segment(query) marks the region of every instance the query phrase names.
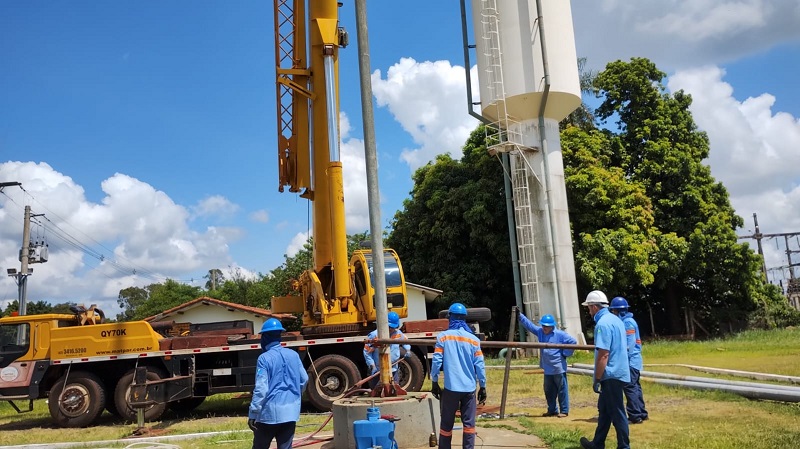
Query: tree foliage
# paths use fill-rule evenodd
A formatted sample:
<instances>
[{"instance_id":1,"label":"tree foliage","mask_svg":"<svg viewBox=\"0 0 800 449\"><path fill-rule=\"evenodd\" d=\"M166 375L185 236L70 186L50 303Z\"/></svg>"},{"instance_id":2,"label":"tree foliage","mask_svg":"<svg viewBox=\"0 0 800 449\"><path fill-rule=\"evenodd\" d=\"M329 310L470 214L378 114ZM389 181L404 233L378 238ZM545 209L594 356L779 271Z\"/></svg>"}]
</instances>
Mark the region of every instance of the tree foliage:
<instances>
[{"instance_id":1,"label":"tree foliage","mask_svg":"<svg viewBox=\"0 0 800 449\"><path fill-rule=\"evenodd\" d=\"M437 306L442 309L451 302L459 301L470 307L490 307L493 311L493 321L486 330L495 332L506 329L511 306L515 304L510 257L508 227L506 218L502 167L498 160L488 155L485 143L485 132L482 126L472 132L463 149L463 157L459 162L446 155L437 156L436 161L421 168L414 174L414 187L402 210L395 214L387 243L399 253L408 280L445 291Z\"/></svg>"},{"instance_id":2,"label":"tree foliage","mask_svg":"<svg viewBox=\"0 0 800 449\"><path fill-rule=\"evenodd\" d=\"M662 83L665 74L646 58L634 58L629 62L615 61L598 74L585 74L582 78L593 82L582 89L597 92L603 102L594 114L604 127L596 128L587 114L565 121L561 134L579 297L596 288L629 298L639 318L653 313L653 333L683 333L686 312L711 333L732 329L752 318L751 322L791 323L797 315L779 305L786 303L778 291L760 276L758 257L746 245L738 243L734 230L743 223L732 208L726 188L713 178L705 162L710 150L707 136L697 128L689 110L692 98L683 92L668 93ZM487 154L482 126L468 138L461 161L443 156L414 173L414 187L402 210L395 215L389 243L399 252L409 279L444 290L443 303L458 299L471 306L491 306L496 324L502 326L513 298L501 165ZM650 327L647 319L641 319L644 329Z\"/></svg>"},{"instance_id":3,"label":"tree foliage","mask_svg":"<svg viewBox=\"0 0 800 449\"><path fill-rule=\"evenodd\" d=\"M739 244L734 230L744 222L733 210L726 188L713 178L709 168L704 162L710 151L707 135L698 130L689 110L692 98L682 91L669 94L661 82L665 76L652 62L644 58L634 58L629 62L617 61L609 64L595 79L595 85L604 101L596 111L598 118L606 123L615 118L616 129L611 131L616 144L610 162L622 171L629 183L642 187L652 206L653 226L669 240L660 242L653 261L658 267L653 284L630 285L627 291L662 309L668 318L666 332L677 333L682 329L683 310L694 311L707 326L715 326L720 322L743 321L758 303L759 298L773 294L760 276L757 256L744 244Z\"/></svg>"}]
</instances>

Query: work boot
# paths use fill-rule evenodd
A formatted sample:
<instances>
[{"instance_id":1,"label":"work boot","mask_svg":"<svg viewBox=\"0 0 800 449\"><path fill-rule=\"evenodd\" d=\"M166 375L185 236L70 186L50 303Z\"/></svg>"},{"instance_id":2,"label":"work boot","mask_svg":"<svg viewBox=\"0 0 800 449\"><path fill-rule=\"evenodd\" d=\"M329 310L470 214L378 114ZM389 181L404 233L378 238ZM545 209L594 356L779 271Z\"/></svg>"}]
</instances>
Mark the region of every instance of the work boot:
<instances>
[{"instance_id":1,"label":"work boot","mask_svg":"<svg viewBox=\"0 0 800 449\"><path fill-rule=\"evenodd\" d=\"M595 449L594 444L585 437L581 437L580 442L581 447L584 449Z\"/></svg>"},{"instance_id":2,"label":"work boot","mask_svg":"<svg viewBox=\"0 0 800 449\"><path fill-rule=\"evenodd\" d=\"M559 414L556 412L546 412L541 415L543 417L551 417L556 416Z\"/></svg>"},{"instance_id":3,"label":"work boot","mask_svg":"<svg viewBox=\"0 0 800 449\"><path fill-rule=\"evenodd\" d=\"M558 413L557 416L559 418L563 418L568 417L568 413Z\"/></svg>"}]
</instances>

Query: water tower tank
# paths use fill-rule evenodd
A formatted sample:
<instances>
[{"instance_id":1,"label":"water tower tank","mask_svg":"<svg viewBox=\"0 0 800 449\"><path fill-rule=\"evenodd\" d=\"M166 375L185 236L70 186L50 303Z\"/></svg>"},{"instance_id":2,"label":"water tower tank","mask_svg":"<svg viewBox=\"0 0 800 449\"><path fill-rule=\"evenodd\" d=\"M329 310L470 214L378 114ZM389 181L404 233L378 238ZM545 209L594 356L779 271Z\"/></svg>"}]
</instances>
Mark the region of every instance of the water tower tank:
<instances>
[{"instance_id":1,"label":"water tower tank","mask_svg":"<svg viewBox=\"0 0 800 449\"><path fill-rule=\"evenodd\" d=\"M504 121L502 103L505 99L505 111L515 122L539 117L540 104L545 87L544 74L535 0L472 0L474 33L476 37L476 54L480 78L493 80L479 83L482 114L492 121ZM549 72L551 84L544 116L560 121L581 104L581 96L570 4L569 0L541 0Z\"/></svg>"}]
</instances>

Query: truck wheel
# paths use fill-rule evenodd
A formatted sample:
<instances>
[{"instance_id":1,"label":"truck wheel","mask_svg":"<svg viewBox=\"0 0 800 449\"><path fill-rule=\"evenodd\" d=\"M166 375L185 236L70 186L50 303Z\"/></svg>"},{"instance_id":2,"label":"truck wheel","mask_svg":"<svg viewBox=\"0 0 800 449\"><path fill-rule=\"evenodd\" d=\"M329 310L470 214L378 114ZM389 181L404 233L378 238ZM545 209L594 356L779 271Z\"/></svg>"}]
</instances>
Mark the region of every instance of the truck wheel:
<instances>
[{"instance_id":1,"label":"truck wheel","mask_svg":"<svg viewBox=\"0 0 800 449\"><path fill-rule=\"evenodd\" d=\"M411 352L409 357L406 358L402 358L398 364L399 376L399 382L400 387L407 391L420 391L421 388L425 379L424 370L422 363L419 358L415 353Z\"/></svg>"},{"instance_id":2,"label":"truck wheel","mask_svg":"<svg viewBox=\"0 0 800 449\"><path fill-rule=\"evenodd\" d=\"M206 397L190 397L167 403L169 408L169 409L179 414L185 414L191 412L199 406L205 401Z\"/></svg>"},{"instance_id":3,"label":"truck wheel","mask_svg":"<svg viewBox=\"0 0 800 449\"><path fill-rule=\"evenodd\" d=\"M491 309L484 307L478 307L476 308L468 308L467 311L466 322L486 322L491 320ZM439 318L448 318L448 310L441 310L438 315Z\"/></svg>"},{"instance_id":4,"label":"truck wheel","mask_svg":"<svg viewBox=\"0 0 800 449\"><path fill-rule=\"evenodd\" d=\"M129 405L129 395L134 376L134 371L132 370L120 378L116 386L114 394L114 400L115 406L120 417L127 421L137 421L137 410ZM167 403L157 403L144 408L144 417L146 421L154 421L161 417L166 408ZM148 366L147 377L147 381L156 381L164 377L161 371Z\"/></svg>"},{"instance_id":5,"label":"truck wheel","mask_svg":"<svg viewBox=\"0 0 800 449\"><path fill-rule=\"evenodd\" d=\"M340 398L358 382L361 378L358 368L353 361L341 355L332 354L320 357L308 368L309 382L307 389L309 401L315 408L321 411L329 411L334 401Z\"/></svg>"},{"instance_id":6,"label":"truck wheel","mask_svg":"<svg viewBox=\"0 0 800 449\"><path fill-rule=\"evenodd\" d=\"M70 374L68 379L64 376L54 384L50 390L48 397L48 407L54 423L60 427L68 427L72 428L85 427L93 423L96 418L101 414L105 406L106 398L102 382L98 377L91 373L78 371Z\"/></svg>"}]
</instances>

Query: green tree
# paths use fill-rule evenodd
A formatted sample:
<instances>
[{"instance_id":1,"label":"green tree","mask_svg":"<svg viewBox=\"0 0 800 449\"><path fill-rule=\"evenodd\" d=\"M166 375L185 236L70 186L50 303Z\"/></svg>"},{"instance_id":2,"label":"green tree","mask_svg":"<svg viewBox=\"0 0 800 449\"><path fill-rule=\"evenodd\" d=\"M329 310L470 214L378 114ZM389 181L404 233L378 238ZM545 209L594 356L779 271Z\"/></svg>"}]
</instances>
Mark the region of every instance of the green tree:
<instances>
[{"instance_id":1,"label":"green tree","mask_svg":"<svg viewBox=\"0 0 800 449\"><path fill-rule=\"evenodd\" d=\"M133 320L137 309L145 304L149 298L149 290L145 288L135 287L129 287L124 289L120 290L117 301L118 305L123 311L116 316L116 321L128 321Z\"/></svg>"},{"instance_id":2,"label":"green tree","mask_svg":"<svg viewBox=\"0 0 800 449\"><path fill-rule=\"evenodd\" d=\"M569 126L574 126L582 129L588 131L596 128L594 113L591 107L583 100L580 106L568 116L560 124L561 128L563 129ZM596 94L594 84L594 80L597 75L597 72L586 68L587 59L584 57L578 59L579 80L581 93L585 95L592 95Z\"/></svg>"},{"instance_id":3,"label":"green tree","mask_svg":"<svg viewBox=\"0 0 800 449\"><path fill-rule=\"evenodd\" d=\"M202 277L207 280L205 287L207 291L213 291L225 282L225 277L223 273L220 269L215 268L209 270L208 274Z\"/></svg>"},{"instance_id":4,"label":"green tree","mask_svg":"<svg viewBox=\"0 0 800 449\"><path fill-rule=\"evenodd\" d=\"M203 296L205 292L201 288L180 283L168 278L164 283L151 284L144 288L132 287L121 290L118 299L118 303L123 312L117 315L117 321L123 321L140 320L157 314L169 309Z\"/></svg>"},{"instance_id":5,"label":"green tree","mask_svg":"<svg viewBox=\"0 0 800 449\"><path fill-rule=\"evenodd\" d=\"M716 327L719 322L744 321L757 304L759 298L773 295L773 289L766 288L758 270L758 259L746 245L737 242L735 231L743 222L730 205L727 189L711 176L710 168L702 162L709 155L709 143L706 134L698 130L690 113L691 97L682 91L669 94L661 82L665 76L652 62L644 58L634 58L629 62L617 61L609 64L594 80L603 101L596 116L605 123L610 119L616 119L615 136L620 141L610 162L622 170L626 179L643 187L653 207L654 226L664 235L674 235L657 253L654 262L658 265L653 286L632 292L663 308L669 320L667 331L677 334L683 330L683 310L691 310L708 326Z\"/></svg>"},{"instance_id":6,"label":"green tree","mask_svg":"<svg viewBox=\"0 0 800 449\"><path fill-rule=\"evenodd\" d=\"M443 290L444 294L436 306L442 308L453 301L459 301L470 307L490 307L493 311L493 322L486 325L486 331L499 335L506 330L511 307L515 304L505 203L502 166L486 149L484 127L480 126L473 132L464 146L461 160L454 160L446 155L437 156L436 161L418 169L414 175L414 187L402 210L395 214L387 243L398 252L404 267L406 279Z\"/></svg>"}]
</instances>

